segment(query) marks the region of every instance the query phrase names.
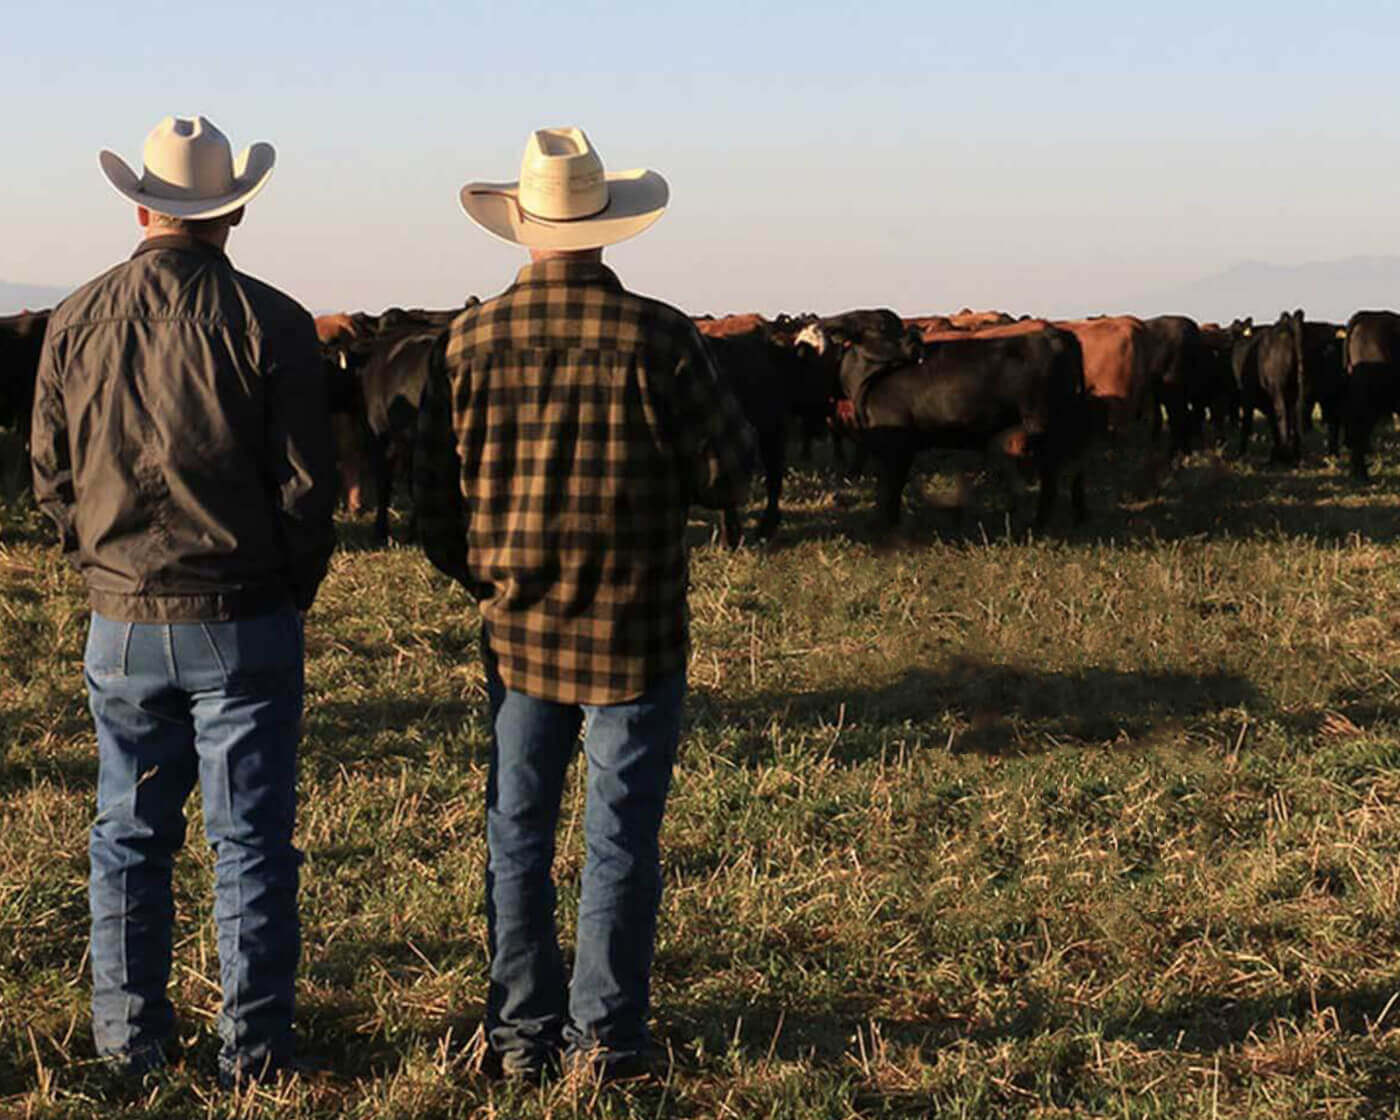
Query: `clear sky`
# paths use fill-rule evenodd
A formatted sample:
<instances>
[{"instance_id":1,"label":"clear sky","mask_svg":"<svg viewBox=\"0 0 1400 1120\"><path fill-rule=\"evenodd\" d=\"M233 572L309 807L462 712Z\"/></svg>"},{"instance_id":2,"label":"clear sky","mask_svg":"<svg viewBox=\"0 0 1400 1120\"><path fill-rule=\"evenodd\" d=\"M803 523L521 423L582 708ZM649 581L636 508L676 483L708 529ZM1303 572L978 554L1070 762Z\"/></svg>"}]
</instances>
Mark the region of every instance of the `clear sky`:
<instances>
[{"instance_id":1,"label":"clear sky","mask_svg":"<svg viewBox=\"0 0 1400 1120\"><path fill-rule=\"evenodd\" d=\"M1246 259L1291 264L1400 250L1400 3L1042 3L770 2L648 3L266 3L30 3L6 2L0 48L0 103L5 104L0 280L61 286L80 282L125 256L135 239L134 217L98 172L96 151L110 146L139 168L143 136L166 113L209 115L239 147L264 138L278 147L278 169L229 246L237 265L286 289L315 310L449 305L503 288L522 256L476 230L457 209L456 190L468 179L514 178L528 131L546 125L582 125L611 169L653 166L671 181L672 209L650 232L609 252L627 284L696 312L818 310L889 304L906 313L974 306L1059 314L1118 309Z\"/></svg>"}]
</instances>

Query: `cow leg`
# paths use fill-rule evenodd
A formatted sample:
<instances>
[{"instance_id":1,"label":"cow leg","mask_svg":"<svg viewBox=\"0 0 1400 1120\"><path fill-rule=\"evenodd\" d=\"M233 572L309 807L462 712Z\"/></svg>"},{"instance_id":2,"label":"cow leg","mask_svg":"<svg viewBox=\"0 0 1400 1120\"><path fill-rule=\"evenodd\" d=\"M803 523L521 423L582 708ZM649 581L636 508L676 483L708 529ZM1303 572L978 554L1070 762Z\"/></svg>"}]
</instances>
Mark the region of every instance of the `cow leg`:
<instances>
[{"instance_id":1,"label":"cow leg","mask_svg":"<svg viewBox=\"0 0 1400 1120\"><path fill-rule=\"evenodd\" d=\"M875 451L877 467L877 518L882 528L895 529L900 521L902 495L914 459L914 449L908 440L893 435L886 444Z\"/></svg>"},{"instance_id":2,"label":"cow leg","mask_svg":"<svg viewBox=\"0 0 1400 1120\"><path fill-rule=\"evenodd\" d=\"M1348 427L1348 441L1351 451L1351 474L1356 481L1363 482L1368 481L1368 470L1367 461L1373 418L1368 415L1357 415L1352 417Z\"/></svg>"},{"instance_id":3,"label":"cow leg","mask_svg":"<svg viewBox=\"0 0 1400 1120\"><path fill-rule=\"evenodd\" d=\"M1048 456L1042 456L1039 465L1040 486L1034 525L1038 532L1044 530L1048 523L1055 503L1058 481L1059 462ZM1082 478L1079 499L1082 505Z\"/></svg>"},{"instance_id":4,"label":"cow leg","mask_svg":"<svg viewBox=\"0 0 1400 1120\"><path fill-rule=\"evenodd\" d=\"M1294 402L1290 402L1287 413L1289 432L1289 451L1291 462L1295 466L1302 463L1302 432L1310 429L1306 413L1311 411L1311 402L1295 398Z\"/></svg>"},{"instance_id":5,"label":"cow leg","mask_svg":"<svg viewBox=\"0 0 1400 1120\"><path fill-rule=\"evenodd\" d=\"M374 538L377 543L383 545L389 541L389 510L391 499L392 468L389 459L387 443L387 436L376 436L371 439L371 464L376 486L376 512L374 526Z\"/></svg>"},{"instance_id":6,"label":"cow leg","mask_svg":"<svg viewBox=\"0 0 1400 1120\"><path fill-rule=\"evenodd\" d=\"M722 511L722 528L724 540L727 547L731 549L737 548L742 540L742 519L738 508L734 506L727 506Z\"/></svg>"},{"instance_id":7,"label":"cow leg","mask_svg":"<svg viewBox=\"0 0 1400 1120\"><path fill-rule=\"evenodd\" d=\"M1275 391L1271 394L1270 407L1270 421L1273 446L1271 453L1271 463L1290 464L1294 423L1291 417L1290 405L1283 393Z\"/></svg>"},{"instance_id":8,"label":"cow leg","mask_svg":"<svg viewBox=\"0 0 1400 1120\"><path fill-rule=\"evenodd\" d=\"M1190 445L1191 415L1184 393L1173 387L1167 399L1167 419L1171 437L1171 448L1170 453L1173 458L1186 453Z\"/></svg>"},{"instance_id":9,"label":"cow leg","mask_svg":"<svg viewBox=\"0 0 1400 1120\"><path fill-rule=\"evenodd\" d=\"M1239 454L1242 458L1247 454L1249 441L1252 433L1255 404L1252 392L1247 388L1242 391L1239 422L1240 426Z\"/></svg>"},{"instance_id":10,"label":"cow leg","mask_svg":"<svg viewBox=\"0 0 1400 1120\"><path fill-rule=\"evenodd\" d=\"M765 473L767 504L757 527L757 535L760 540L768 540L775 534L780 521L780 504L785 466L785 449L786 433L781 423L761 438L759 450Z\"/></svg>"},{"instance_id":11,"label":"cow leg","mask_svg":"<svg viewBox=\"0 0 1400 1120\"><path fill-rule=\"evenodd\" d=\"M832 433L833 459L841 469L844 478L851 480L863 477L868 450L863 441L857 436L851 440L852 449L848 456L845 449L845 437L841 431L833 428Z\"/></svg>"},{"instance_id":12,"label":"cow leg","mask_svg":"<svg viewBox=\"0 0 1400 1120\"><path fill-rule=\"evenodd\" d=\"M409 498L409 514L403 538L405 542L416 542L418 538L418 523L416 507L412 502L411 481L414 429L410 428L406 430L399 428L393 432L391 448L391 475L396 472L404 479Z\"/></svg>"},{"instance_id":13,"label":"cow leg","mask_svg":"<svg viewBox=\"0 0 1400 1120\"><path fill-rule=\"evenodd\" d=\"M1028 440L1023 429L1017 427L1001 433L992 439L987 449L1004 484L1006 495L1003 511L1007 517L1014 517L1020 500L1026 490L1020 471L1021 464L1028 452Z\"/></svg>"}]
</instances>

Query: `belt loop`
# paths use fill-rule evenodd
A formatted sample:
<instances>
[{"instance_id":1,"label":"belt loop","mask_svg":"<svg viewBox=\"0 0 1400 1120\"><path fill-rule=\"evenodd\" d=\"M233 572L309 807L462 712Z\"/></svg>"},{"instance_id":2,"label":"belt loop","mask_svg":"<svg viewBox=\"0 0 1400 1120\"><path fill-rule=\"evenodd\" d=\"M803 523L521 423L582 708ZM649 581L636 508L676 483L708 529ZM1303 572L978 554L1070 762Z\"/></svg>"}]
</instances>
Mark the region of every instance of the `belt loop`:
<instances>
[{"instance_id":1,"label":"belt loop","mask_svg":"<svg viewBox=\"0 0 1400 1120\"><path fill-rule=\"evenodd\" d=\"M122 677L129 676L129 651L135 623L128 620L125 624L122 640L120 662Z\"/></svg>"},{"instance_id":2,"label":"belt loop","mask_svg":"<svg viewBox=\"0 0 1400 1120\"><path fill-rule=\"evenodd\" d=\"M167 665L168 679L173 683L177 682L179 674L175 657L173 637L173 625L166 622L163 626L164 643Z\"/></svg>"}]
</instances>

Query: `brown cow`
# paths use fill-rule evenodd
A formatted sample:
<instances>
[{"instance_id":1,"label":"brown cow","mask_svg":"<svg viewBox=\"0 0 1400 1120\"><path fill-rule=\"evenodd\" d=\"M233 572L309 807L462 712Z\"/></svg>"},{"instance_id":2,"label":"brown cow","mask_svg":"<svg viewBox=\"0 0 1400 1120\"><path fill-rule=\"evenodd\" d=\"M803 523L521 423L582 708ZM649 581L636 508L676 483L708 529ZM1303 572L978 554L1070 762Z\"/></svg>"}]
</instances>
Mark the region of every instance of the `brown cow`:
<instances>
[{"instance_id":1,"label":"brown cow","mask_svg":"<svg viewBox=\"0 0 1400 1120\"><path fill-rule=\"evenodd\" d=\"M923 342L960 341L972 339L1014 338L1048 329L1052 324L1043 319L1026 319L1017 321L1008 319L1004 322L982 326L974 329L961 329L955 328L943 331L929 330L923 333Z\"/></svg>"},{"instance_id":2,"label":"brown cow","mask_svg":"<svg viewBox=\"0 0 1400 1120\"><path fill-rule=\"evenodd\" d=\"M1071 331L1079 341L1082 350L1086 390L1091 400L1091 421L1096 432L1117 434L1125 430L1143 413L1149 394L1147 356L1144 342L1146 331L1141 321L1131 316L1118 316L1112 318L1060 321L1056 325Z\"/></svg>"},{"instance_id":3,"label":"brown cow","mask_svg":"<svg viewBox=\"0 0 1400 1120\"><path fill-rule=\"evenodd\" d=\"M361 332L353 317L345 312L315 316L315 326L318 339L323 345L334 344L358 338Z\"/></svg>"},{"instance_id":4,"label":"brown cow","mask_svg":"<svg viewBox=\"0 0 1400 1120\"><path fill-rule=\"evenodd\" d=\"M1004 312L989 310L980 312L966 308L949 317L954 329L968 331L980 330L984 328L1015 323L1013 317Z\"/></svg>"},{"instance_id":5,"label":"brown cow","mask_svg":"<svg viewBox=\"0 0 1400 1120\"><path fill-rule=\"evenodd\" d=\"M903 320L906 327L916 330L925 338L932 334L953 330L952 322L949 317L941 315L910 317Z\"/></svg>"},{"instance_id":6,"label":"brown cow","mask_svg":"<svg viewBox=\"0 0 1400 1120\"><path fill-rule=\"evenodd\" d=\"M720 318L702 317L693 320L697 329L702 335L712 338L724 338L745 335L757 330L766 331L767 325L764 319L759 314L748 313L729 315Z\"/></svg>"}]
</instances>

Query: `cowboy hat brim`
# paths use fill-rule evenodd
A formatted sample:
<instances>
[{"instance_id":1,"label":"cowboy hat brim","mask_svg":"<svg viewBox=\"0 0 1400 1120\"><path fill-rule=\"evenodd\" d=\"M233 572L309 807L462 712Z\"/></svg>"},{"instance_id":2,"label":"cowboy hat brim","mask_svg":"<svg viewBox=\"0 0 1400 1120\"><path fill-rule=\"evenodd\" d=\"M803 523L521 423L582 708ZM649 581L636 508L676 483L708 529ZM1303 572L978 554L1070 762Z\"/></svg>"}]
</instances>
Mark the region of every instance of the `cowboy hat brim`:
<instances>
[{"instance_id":1,"label":"cowboy hat brim","mask_svg":"<svg viewBox=\"0 0 1400 1120\"><path fill-rule=\"evenodd\" d=\"M606 174L608 205L599 213L590 217L563 221L542 219L526 213L518 204L519 182L471 182L460 188L459 204L470 219L493 236L505 242L530 248L563 250L597 248L617 243L643 232L663 214L669 201L669 188L664 178L655 171L640 169Z\"/></svg>"},{"instance_id":2,"label":"cowboy hat brim","mask_svg":"<svg viewBox=\"0 0 1400 1120\"><path fill-rule=\"evenodd\" d=\"M192 220L216 218L232 212L247 203L266 185L275 165L275 150L271 144L258 142L243 150L233 162L233 190L220 196L198 199L165 197L143 189L141 179L119 155L109 150L99 152L99 163L110 185L128 200L155 212L177 218Z\"/></svg>"}]
</instances>

